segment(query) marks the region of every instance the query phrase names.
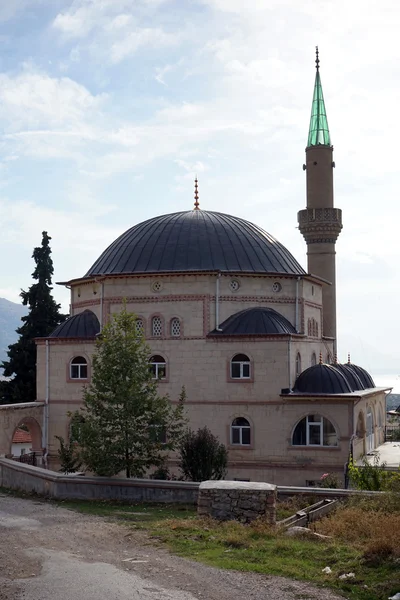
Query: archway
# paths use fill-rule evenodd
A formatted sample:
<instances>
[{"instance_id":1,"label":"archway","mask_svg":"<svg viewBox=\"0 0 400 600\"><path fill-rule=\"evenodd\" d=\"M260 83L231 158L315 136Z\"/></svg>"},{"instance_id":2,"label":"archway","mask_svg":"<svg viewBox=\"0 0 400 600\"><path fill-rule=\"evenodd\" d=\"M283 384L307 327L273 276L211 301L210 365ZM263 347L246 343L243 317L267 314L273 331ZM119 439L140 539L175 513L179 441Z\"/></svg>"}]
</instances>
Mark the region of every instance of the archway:
<instances>
[{"instance_id":1,"label":"archway","mask_svg":"<svg viewBox=\"0 0 400 600\"><path fill-rule=\"evenodd\" d=\"M366 455L366 431L365 420L363 411L360 411L358 415L357 422L356 431L356 435L361 441L362 439L362 455Z\"/></svg>"},{"instance_id":2,"label":"archway","mask_svg":"<svg viewBox=\"0 0 400 600\"><path fill-rule=\"evenodd\" d=\"M11 439L11 443L10 454L16 457L28 456L30 454L41 455L42 451L42 431L40 426L36 419L32 417L22 417L15 427Z\"/></svg>"},{"instance_id":3,"label":"archway","mask_svg":"<svg viewBox=\"0 0 400 600\"><path fill-rule=\"evenodd\" d=\"M24 424L30 433L32 442L31 449L39 455L42 455L42 435L41 424L43 421L43 414L44 402L34 402L32 403L25 403L9 405L0 405L0 456L10 456L12 451L12 440L17 429Z\"/></svg>"},{"instance_id":4,"label":"archway","mask_svg":"<svg viewBox=\"0 0 400 600\"><path fill-rule=\"evenodd\" d=\"M375 447L374 424L374 418L373 413L371 408L369 407L367 410L366 426L367 448L367 454L373 451Z\"/></svg>"}]
</instances>

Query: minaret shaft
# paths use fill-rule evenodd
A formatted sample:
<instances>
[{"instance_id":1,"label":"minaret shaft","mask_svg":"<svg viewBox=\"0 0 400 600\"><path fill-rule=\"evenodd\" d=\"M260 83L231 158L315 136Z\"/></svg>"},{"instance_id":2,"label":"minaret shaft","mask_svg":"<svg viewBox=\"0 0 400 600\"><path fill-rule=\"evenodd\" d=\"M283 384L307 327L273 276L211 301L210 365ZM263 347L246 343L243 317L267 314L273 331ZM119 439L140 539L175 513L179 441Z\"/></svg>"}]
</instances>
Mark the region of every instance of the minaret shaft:
<instances>
[{"instance_id":1,"label":"minaret shaft","mask_svg":"<svg viewBox=\"0 0 400 600\"><path fill-rule=\"evenodd\" d=\"M308 272L330 282L323 285L322 291L323 309L323 336L334 339L336 344L336 259L335 243L342 228L342 215L341 210L334 207L333 162L333 148L331 144L319 70L319 60L317 52L317 68L308 141L308 145L306 149L306 164L302 167L306 170L307 182L307 208L298 212L299 228L305 239L307 246Z\"/></svg>"}]
</instances>

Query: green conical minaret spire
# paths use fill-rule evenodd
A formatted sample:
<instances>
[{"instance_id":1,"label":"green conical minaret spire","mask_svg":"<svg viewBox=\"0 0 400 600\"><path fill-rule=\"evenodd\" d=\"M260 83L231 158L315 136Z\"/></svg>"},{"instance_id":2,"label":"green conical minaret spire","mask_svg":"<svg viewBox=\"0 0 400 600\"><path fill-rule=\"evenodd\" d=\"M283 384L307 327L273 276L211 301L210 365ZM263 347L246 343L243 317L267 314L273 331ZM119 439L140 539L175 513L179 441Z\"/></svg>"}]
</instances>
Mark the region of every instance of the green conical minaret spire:
<instances>
[{"instance_id":1,"label":"green conical minaret spire","mask_svg":"<svg viewBox=\"0 0 400 600\"><path fill-rule=\"evenodd\" d=\"M307 147L321 145L326 145L331 146L331 143L325 106L319 69L319 58L318 47L316 47L316 74L313 99Z\"/></svg>"}]
</instances>

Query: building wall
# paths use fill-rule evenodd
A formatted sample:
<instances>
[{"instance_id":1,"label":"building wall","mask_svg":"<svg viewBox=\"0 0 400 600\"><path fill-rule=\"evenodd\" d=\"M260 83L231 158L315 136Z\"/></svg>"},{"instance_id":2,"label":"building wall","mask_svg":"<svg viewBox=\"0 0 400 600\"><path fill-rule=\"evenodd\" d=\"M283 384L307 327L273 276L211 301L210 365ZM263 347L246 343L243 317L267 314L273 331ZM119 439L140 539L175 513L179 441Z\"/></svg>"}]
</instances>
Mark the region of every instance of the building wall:
<instances>
[{"instance_id":1,"label":"building wall","mask_svg":"<svg viewBox=\"0 0 400 600\"><path fill-rule=\"evenodd\" d=\"M296 378L296 357L300 354L302 370L311 366L311 358L332 349L332 345L321 339L321 286L315 282L282 277L220 276L219 292L220 323L234 313L255 306L270 306L296 324L306 335L287 337L208 338L207 334L215 327L215 307L216 275L188 275L116 278L103 281L103 320L121 310L125 298L128 309L144 319L146 326L146 340L153 354L161 354L167 362L167 377L159 383L160 394L168 394L173 402L177 401L184 384L187 395L187 409L191 427L195 429L206 425L228 446L230 461L228 478L264 480L281 484L303 485L330 470L341 473L348 456L350 439L353 433L353 401L335 401L311 402L306 399L301 402L280 395L282 389L292 387ZM65 340L49 339L49 441L50 463L54 462L58 445L54 435L68 436L69 414L81 405L83 385L89 382L94 341ZM336 448L296 447L291 446L291 436L296 423L307 414L320 414L333 423L339 435L339 442ZM88 307L101 317L101 282L73 285L72 298L74 315ZM251 446L232 446L230 429L233 418L244 416L251 425ZM230 376L230 360L237 353L247 354L251 361L251 378L247 380L232 380ZM69 363L74 356L85 356L89 366L89 377L87 381L69 379ZM44 341L38 341L38 399L45 400L46 348ZM163 336L151 336L151 318L156 315L162 316L164 326ZM181 335L178 339L171 336L169 325L174 316L181 320ZM318 335L308 336L307 318L313 318L318 325ZM231 288L232 279L238 281L240 287L234 292ZM280 292L273 291L273 283L281 284ZM155 282L162 284L158 292L152 288Z\"/></svg>"}]
</instances>

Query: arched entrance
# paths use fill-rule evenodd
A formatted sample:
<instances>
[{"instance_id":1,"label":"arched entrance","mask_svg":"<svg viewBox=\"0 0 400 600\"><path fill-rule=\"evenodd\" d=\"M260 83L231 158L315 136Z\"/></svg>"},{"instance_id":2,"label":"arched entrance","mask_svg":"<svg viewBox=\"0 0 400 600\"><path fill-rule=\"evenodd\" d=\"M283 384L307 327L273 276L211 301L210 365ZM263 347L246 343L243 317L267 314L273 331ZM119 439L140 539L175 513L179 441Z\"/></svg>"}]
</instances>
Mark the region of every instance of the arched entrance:
<instances>
[{"instance_id":1,"label":"arched entrance","mask_svg":"<svg viewBox=\"0 0 400 600\"><path fill-rule=\"evenodd\" d=\"M366 426L366 436L367 454L373 451L375 447L374 430L374 418L373 413L370 407L367 409Z\"/></svg>"},{"instance_id":2,"label":"arched entrance","mask_svg":"<svg viewBox=\"0 0 400 600\"><path fill-rule=\"evenodd\" d=\"M363 411L360 411L357 420L356 435L358 439L362 440L362 448L361 455L365 455L366 453L366 429L364 415Z\"/></svg>"},{"instance_id":3,"label":"arched entrance","mask_svg":"<svg viewBox=\"0 0 400 600\"><path fill-rule=\"evenodd\" d=\"M42 433L40 425L34 417L25 417L18 423L14 430L11 440L10 454L12 454L14 458L18 458L24 462L29 462L29 455L37 456L42 454Z\"/></svg>"},{"instance_id":4,"label":"arched entrance","mask_svg":"<svg viewBox=\"0 0 400 600\"><path fill-rule=\"evenodd\" d=\"M32 451L36 452L39 456L42 454L42 433L41 424L43 421L43 412L44 402L33 402L29 403L6 405L0 406L0 456L10 456L12 453L12 440L16 431L20 425L24 424L31 434L32 446Z\"/></svg>"}]
</instances>

